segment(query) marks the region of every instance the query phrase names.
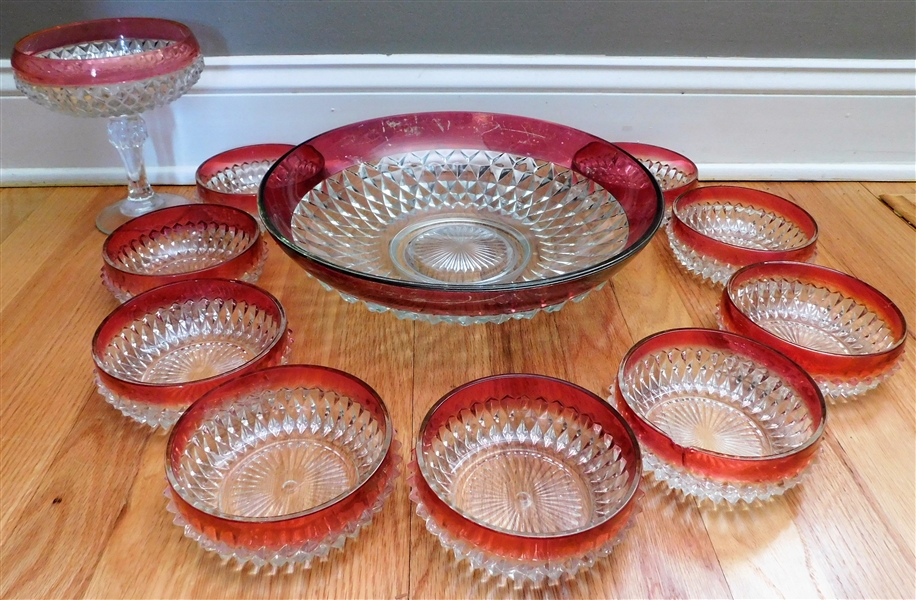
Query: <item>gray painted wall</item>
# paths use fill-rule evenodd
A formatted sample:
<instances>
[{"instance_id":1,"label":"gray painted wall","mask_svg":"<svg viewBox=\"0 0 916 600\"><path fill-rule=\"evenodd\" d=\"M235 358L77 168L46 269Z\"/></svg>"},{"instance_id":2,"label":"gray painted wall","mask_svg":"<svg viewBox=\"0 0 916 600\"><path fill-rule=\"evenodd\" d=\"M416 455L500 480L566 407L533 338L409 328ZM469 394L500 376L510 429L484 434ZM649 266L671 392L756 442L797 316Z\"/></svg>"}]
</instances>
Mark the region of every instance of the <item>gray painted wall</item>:
<instances>
[{"instance_id":1,"label":"gray painted wall","mask_svg":"<svg viewBox=\"0 0 916 600\"><path fill-rule=\"evenodd\" d=\"M180 20L193 28L208 56L230 55L392 53L495 54L566 54L628 56L685 56L916 59L916 4L915 0L867 1L775 0L641 0L568 1L554 0L250 0L44 1L0 0L0 56L8 58L16 40L31 32L57 24L113 16L153 16Z\"/></svg>"}]
</instances>

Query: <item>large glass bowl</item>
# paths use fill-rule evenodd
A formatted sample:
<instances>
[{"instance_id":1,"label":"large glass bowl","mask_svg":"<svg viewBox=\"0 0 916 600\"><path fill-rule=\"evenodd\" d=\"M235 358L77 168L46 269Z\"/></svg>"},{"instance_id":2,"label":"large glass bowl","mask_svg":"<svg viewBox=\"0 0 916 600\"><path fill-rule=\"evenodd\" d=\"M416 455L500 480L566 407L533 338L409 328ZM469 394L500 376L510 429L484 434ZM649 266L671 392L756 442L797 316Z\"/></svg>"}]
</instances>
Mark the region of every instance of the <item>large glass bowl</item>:
<instances>
[{"instance_id":1,"label":"large glass bowl","mask_svg":"<svg viewBox=\"0 0 916 600\"><path fill-rule=\"evenodd\" d=\"M411 497L427 527L458 560L467 560L473 568L528 586L573 575L609 554L620 540L635 510L641 472L640 451L632 431L612 407L589 391L564 381L536 375L513 374L483 378L454 389L430 409L421 425L410 469Z\"/></svg>"},{"instance_id":2,"label":"large glass bowl","mask_svg":"<svg viewBox=\"0 0 916 600\"><path fill-rule=\"evenodd\" d=\"M684 329L659 332L636 343L621 361L611 399L635 432L643 451L644 467L655 479L684 494L719 503L755 503L783 493L800 482L802 474L814 458L825 426L826 408L822 394L811 377L787 357L751 339L722 331L699 329Z\"/></svg>"},{"instance_id":3,"label":"large glass bowl","mask_svg":"<svg viewBox=\"0 0 916 600\"><path fill-rule=\"evenodd\" d=\"M872 389L895 371L903 355L907 336L904 316L897 306L881 292L850 275L820 266L791 262L768 262L749 266L735 273L723 292L720 304L720 322L724 328L755 339L776 349L793 359L814 377L824 394L833 399L849 398Z\"/></svg>"},{"instance_id":4,"label":"large glass bowl","mask_svg":"<svg viewBox=\"0 0 916 600\"><path fill-rule=\"evenodd\" d=\"M696 164L687 157L668 149L648 144L628 142L615 142L614 144L630 154L648 168L661 187L665 200L666 222L670 217L675 199L682 194L695 188L698 184L698 169Z\"/></svg>"},{"instance_id":5,"label":"large glass bowl","mask_svg":"<svg viewBox=\"0 0 916 600\"><path fill-rule=\"evenodd\" d=\"M659 186L645 167L614 145L569 127L517 116L445 111L388 117L349 125L310 139L280 159L265 176L259 194L259 208L266 228L288 254L312 276L350 301L364 301L372 311L394 311L397 317L468 324L530 317L541 310L554 311L605 283L611 275L646 245L661 223L664 205Z\"/></svg>"},{"instance_id":6,"label":"large glass bowl","mask_svg":"<svg viewBox=\"0 0 916 600\"><path fill-rule=\"evenodd\" d=\"M388 410L376 392L364 382L346 373L322 366L292 365L267 369L235 379L215 389L194 403L177 422L168 441L166 460L169 506L177 524L205 549L255 568L307 567L358 534L369 523L392 492L400 460Z\"/></svg>"},{"instance_id":7,"label":"large glass bowl","mask_svg":"<svg viewBox=\"0 0 916 600\"><path fill-rule=\"evenodd\" d=\"M91 343L98 390L106 400L126 416L153 427L169 428L187 407L206 392L231 379L258 369L285 363L290 349L291 335L288 331L285 311L277 299L266 291L247 283L220 279L195 279L168 284L140 294L117 307L99 326Z\"/></svg>"},{"instance_id":8,"label":"large glass bowl","mask_svg":"<svg viewBox=\"0 0 916 600\"><path fill-rule=\"evenodd\" d=\"M102 254L104 260L101 273L103 283L119 301L123 302L140 293L166 284L188 279L211 278L237 279L253 283L260 277L268 253L266 241L255 218L241 210L226 206L212 206L196 204L161 209L130 220L112 232L103 244Z\"/></svg>"},{"instance_id":9,"label":"large glass bowl","mask_svg":"<svg viewBox=\"0 0 916 600\"><path fill-rule=\"evenodd\" d=\"M754 263L771 260L811 261L815 258L818 228L812 216L802 208L788 200L770 193L752 189L730 186L708 186L684 193L675 200L671 219L667 227L668 239L675 256L686 270L715 286L723 286L737 269Z\"/></svg>"}]
</instances>

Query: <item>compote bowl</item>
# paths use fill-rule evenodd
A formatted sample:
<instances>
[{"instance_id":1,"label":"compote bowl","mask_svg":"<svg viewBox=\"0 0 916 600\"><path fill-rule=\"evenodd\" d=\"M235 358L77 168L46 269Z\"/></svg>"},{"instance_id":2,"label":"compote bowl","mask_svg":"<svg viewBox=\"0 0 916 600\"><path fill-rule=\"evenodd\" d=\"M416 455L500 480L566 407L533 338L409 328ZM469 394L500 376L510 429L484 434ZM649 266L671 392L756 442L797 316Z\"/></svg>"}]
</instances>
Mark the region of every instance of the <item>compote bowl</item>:
<instances>
[{"instance_id":1,"label":"compote bowl","mask_svg":"<svg viewBox=\"0 0 916 600\"><path fill-rule=\"evenodd\" d=\"M79 117L104 117L109 119L108 130L110 143L118 150L127 171L128 197L104 209L96 219L97 228L108 234L128 220L156 209L190 202L184 197L155 193L147 180L142 151L143 144L148 136L142 112L170 103L188 91L198 80L204 65L199 45L189 28L177 22L148 18L115 18L61 25L34 33L16 42L11 61L17 88L36 103L56 111Z\"/></svg>"}]
</instances>

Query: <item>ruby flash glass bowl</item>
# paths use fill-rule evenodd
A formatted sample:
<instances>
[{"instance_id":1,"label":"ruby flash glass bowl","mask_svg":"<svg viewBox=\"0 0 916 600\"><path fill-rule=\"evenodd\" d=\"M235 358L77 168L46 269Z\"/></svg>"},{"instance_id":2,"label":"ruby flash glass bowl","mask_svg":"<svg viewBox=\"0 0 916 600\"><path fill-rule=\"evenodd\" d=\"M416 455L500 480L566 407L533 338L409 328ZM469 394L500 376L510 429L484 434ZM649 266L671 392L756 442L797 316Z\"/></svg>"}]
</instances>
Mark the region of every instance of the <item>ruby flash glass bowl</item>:
<instances>
[{"instance_id":1,"label":"ruby flash glass bowl","mask_svg":"<svg viewBox=\"0 0 916 600\"><path fill-rule=\"evenodd\" d=\"M467 560L473 568L523 584L539 584L578 572L611 553L634 513L641 470L640 451L632 431L613 408L594 394L567 382L542 376L514 374L483 378L454 389L430 409L420 428L410 472L411 497L428 529L459 561Z\"/></svg>"},{"instance_id":2,"label":"ruby flash glass bowl","mask_svg":"<svg viewBox=\"0 0 916 600\"><path fill-rule=\"evenodd\" d=\"M241 210L224 206L211 206L198 204L166 208L132 219L111 233L103 245L102 282L121 303L140 293L165 284L188 279L211 278L237 279L253 283L260 277L267 255L267 244L254 217Z\"/></svg>"},{"instance_id":3,"label":"ruby flash glass bowl","mask_svg":"<svg viewBox=\"0 0 916 600\"><path fill-rule=\"evenodd\" d=\"M201 164L196 173L197 196L205 203L227 205L244 210L253 215L258 216L257 196L260 183L268 169L284 154L295 146L286 144L260 144L235 148L215 155Z\"/></svg>"},{"instance_id":4,"label":"ruby flash glass bowl","mask_svg":"<svg viewBox=\"0 0 916 600\"><path fill-rule=\"evenodd\" d=\"M203 548L254 568L309 567L313 559L325 559L331 549L341 547L369 524L393 490L400 460L388 410L377 393L362 380L341 371L313 365L292 365L262 370L227 382L198 399L177 421L168 442L166 460L169 508L188 537L197 541Z\"/></svg>"},{"instance_id":5,"label":"ruby flash glass bowl","mask_svg":"<svg viewBox=\"0 0 916 600\"><path fill-rule=\"evenodd\" d=\"M794 487L815 456L825 424L826 408L822 394L811 377L787 357L755 341L732 333L701 329L679 329L654 334L635 344L621 361L612 398L618 409L634 430L643 451L643 466L655 479L689 496L733 504L767 499Z\"/></svg>"},{"instance_id":6,"label":"ruby flash glass bowl","mask_svg":"<svg viewBox=\"0 0 916 600\"><path fill-rule=\"evenodd\" d=\"M717 286L723 286L736 270L749 264L770 260L786 260L809 261L814 260L818 228L814 219L799 206L783 198L763 191L729 186L710 186L693 190L682 195L675 201L671 220L667 226L668 238L675 256L688 271Z\"/></svg>"},{"instance_id":7,"label":"ruby flash glass bowl","mask_svg":"<svg viewBox=\"0 0 916 600\"><path fill-rule=\"evenodd\" d=\"M184 94L199 80L204 64L198 42L188 26L169 20L150 18L112 18L74 23L49 28L26 36L15 44L11 61L16 87L31 100L52 110L73 116L107 118L109 139L124 163L128 182L127 198L103 210L96 220L97 227L107 234L129 219L159 208L188 203L182 196L154 192L147 179L143 156L143 145L149 134L141 113L170 103Z\"/></svg>"},{"instance_id":8,"label":"ruby flash glass bowl","mask_svg":"<svg viewBox=\"0 0 916 600\"><path fill-rule=\"evenodd\" d=\"M194 279L168 284L140 294L116 308L101 324L94 335L92 346L98 390L106 400L125 415L139 422L167 429L193 401L222 383L252 371L286 362L291 341L284 309L274 296L248 283L217 279Z\"/></svg>"},{"instance_id":9,"label":"ruby flash glass bowl","mask_svg":"<svg viewBox=\"0 0 916 600\"><path fill-rule=\"evenodd\" d=\"M776 349L793 359L810 374L829 398L848 398L871 390L896 370L904 353L906 336L906 323L903 314L891 300L871 286L847 274L820 266L790 262L769 262L752 265L735 273L723 292L720 304L720 321L724 328L755 339Z\"/></svg>"},{"instance_id":10,"label":"ruby flash glass bowl","mask_svg":"<svg viewBox=\"0 0 916 600\"><path fill-rule=\"evenodd\" d=\"M269 170L259 192L259 209L267 230L297 263L327 288L336 290L349 302L363 301L372 311L392 311L400 318L467 324L529 318L541 310L553 311L597 288L647 244L661 223L664 204L658 184L642 164L610 143L569 127L517 116L464 112L440 112L396 116L355 123L320 135L296 147Z\"/></svg>"},{"instance_id":11,"label":"ruby flash glass bowl","mask_svg":"<svg viewBox=\"0 0 916 600\"><path fill-rule=\"evenodd\" d=\"M671 150L661 147L647 144L626 142L616 142L613 144L622 149L641 162L656 179L663 193L665 204L665 220L669 220L675 199L682 194L695 188L698 183L698 169L696 164L688 158Z\"/></svg>"}]
</instances>

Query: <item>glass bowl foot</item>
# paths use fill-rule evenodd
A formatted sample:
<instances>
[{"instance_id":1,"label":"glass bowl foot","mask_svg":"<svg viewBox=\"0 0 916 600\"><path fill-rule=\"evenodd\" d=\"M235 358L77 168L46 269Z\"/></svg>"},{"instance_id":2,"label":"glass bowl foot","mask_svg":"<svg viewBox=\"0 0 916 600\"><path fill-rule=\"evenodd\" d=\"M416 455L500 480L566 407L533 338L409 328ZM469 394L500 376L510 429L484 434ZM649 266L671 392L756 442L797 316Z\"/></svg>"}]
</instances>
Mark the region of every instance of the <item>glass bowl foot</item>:
<instances>
[{"instance_id":1,"label":"glass bowl foot","mask_svg":"<svg viewBox=\"0 0 916 600\"><path fill-rule=\"evenodd\" d=\"M96 226L102 233L109 234L121 225L133 218L162 208L181 205L198 203L196 200L173 194L161 193L154 193L153 197L149 200L140 201L124 199L103 209L96 218Z\"/></svg>"}]
</instances>

